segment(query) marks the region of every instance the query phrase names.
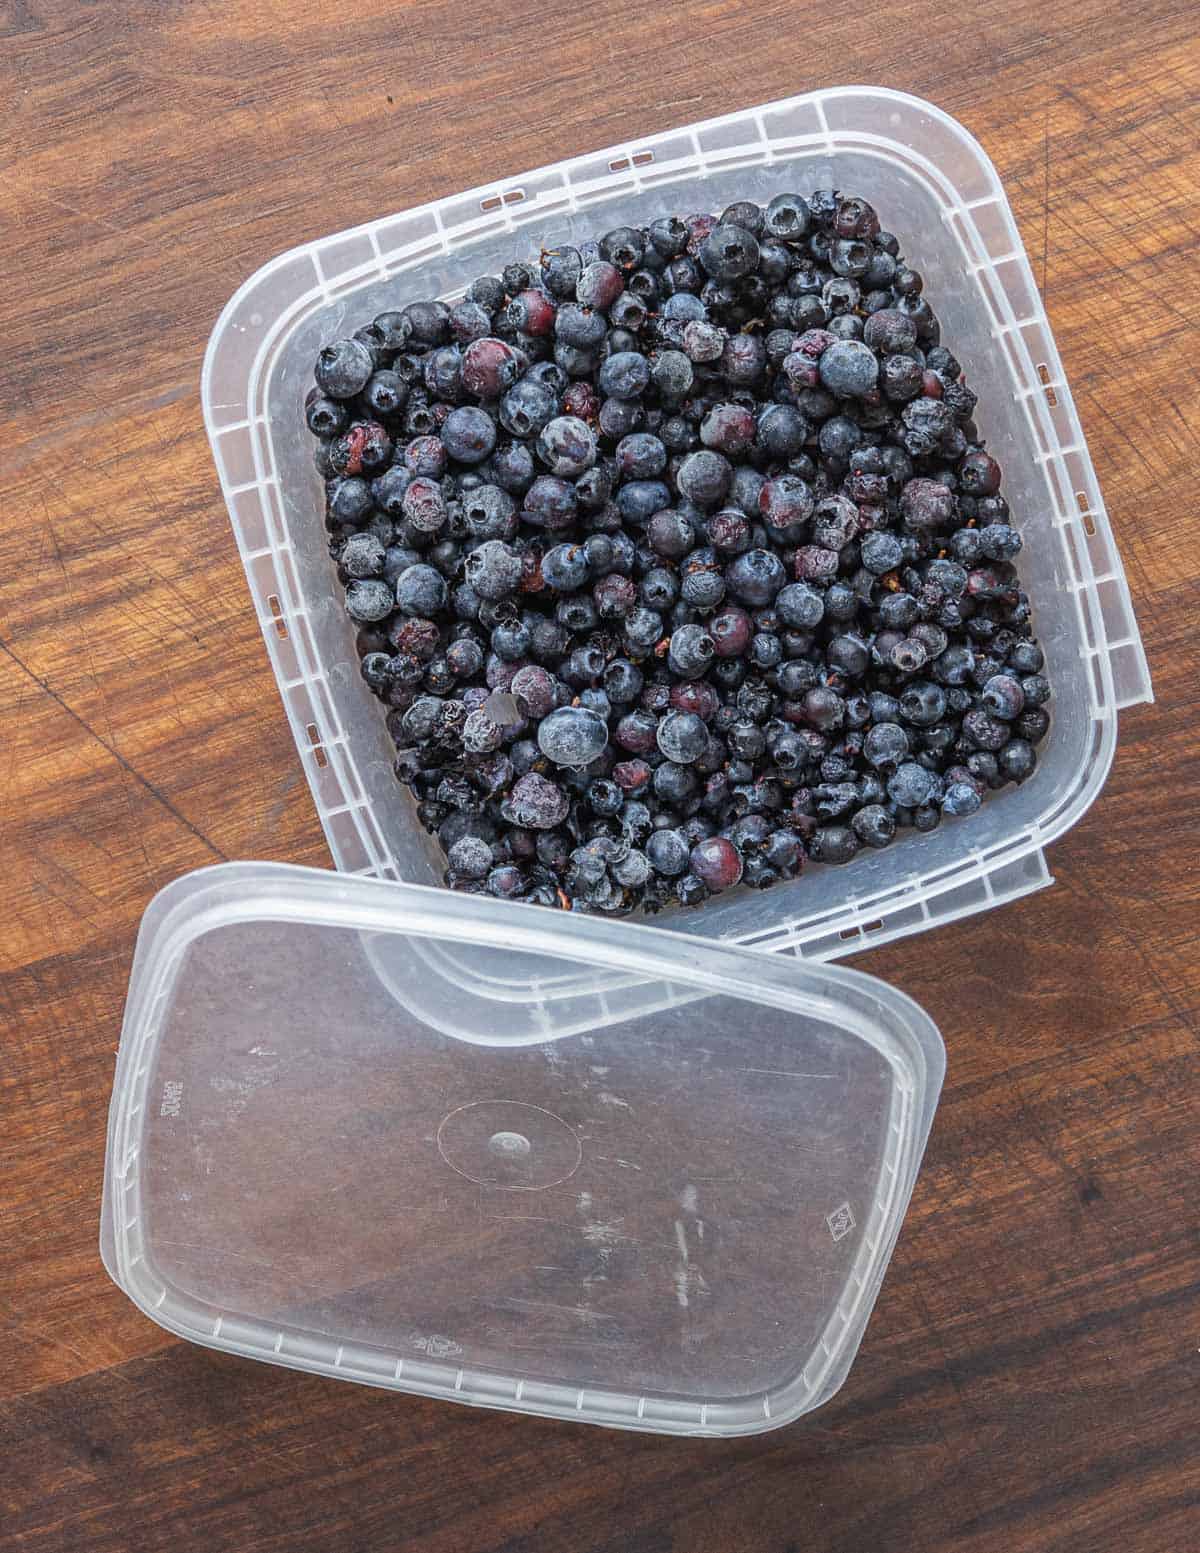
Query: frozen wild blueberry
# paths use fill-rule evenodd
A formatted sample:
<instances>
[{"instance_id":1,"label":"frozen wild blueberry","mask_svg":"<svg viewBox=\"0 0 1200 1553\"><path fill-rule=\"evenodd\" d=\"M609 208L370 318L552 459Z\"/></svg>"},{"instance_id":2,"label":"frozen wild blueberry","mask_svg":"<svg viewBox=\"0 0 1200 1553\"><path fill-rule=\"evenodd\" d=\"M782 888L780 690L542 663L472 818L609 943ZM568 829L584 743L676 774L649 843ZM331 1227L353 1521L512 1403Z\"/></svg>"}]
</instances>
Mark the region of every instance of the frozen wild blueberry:
<instances>
[{"instance_id":1,"label":"frozen wild blueberry","mask_svg":"<svg viewBox=\"0 0 1200 1553\"><path fill-rule=\"evenodd\" d=\"M489 540L470 552L465 559L465 579L481 598L487 600L498 600L508 597L516 591L523 574L521 558L508 544L499 540Z\"/></svg>"},{"instance_id":2,"label":"frozen wild blueberry","mask_svg":"<svg viewBox=\"0 0 1200 1553\"><path fill-rule=\"evenodd\" d=\"M810 206L800 194L783 194L776 195L768 204L763 215L762 231L767 237L794 243L803 237L809 228Z\"/></svg>"},{"instance_id":3,"label":"frozen wild blueberry","mask_svg":"<svg viewBox=\"0 0 1200 1553\"><path fill-rule=\"evenodd\" d=\"M762 606L771 602L785 585L787 573L782 561L773 552L759 548L744 552L734 559L727 570L727 582L731 593L742 603L753 606Z\"/></svg>"},{"instance_id":4,"label":"frozen wild blueberry","mask_svg":"<svg viewBox=\"0 0 1200 1553\"><path fill-rule=\"evenodd\" d=\"M598 379L598 386L602 395L625 400L635 399L646 389L650 380L650 368L646 357L639 352L621 351L609 356L601 367Z\"/></svg>"},{"instance_id":5,"label":"frozen wild blueberry","mask_svg":"<svg viewBox=\"0 0 1200 1553\"><path fill-rule=\"evenodd\" d=\"M561 416L549 421L542 429L537 439L537 452L540 459L554 476L574 478L584 473L595 461L597 455L596 442L592 430L581 420L573 416Z\"/></svg>"},{"instance_id":6,"label":"frozen wild blueberry","mask_svg":"<svg viewBox=\"0 0 1200 1553\"><path fill-rule=\"evenodd\" d=\"M865 535L861 545L861 564L868 571L877 576L881 576L898 568L904 557L903 549L900 540L891 533L880 531Z\"/></svg>"},{"instance_id":7,"label":"frozen wild blueberry","mask_svg":"<svg viewBox=\"0 0 1200 1553\"><path fill-rule=\"evenodd\" d=\"M491 453L495 446L497 433L495 421L480 407L464 406L451 410L441 428L441 438L447 454L458 462L470 465L482 463Z\"/></svg>"},{"instance_id":8,"label":"frozen wild blueberry","mask_svg":"<svg viewBox=\"0 0 1200 1553\"><path fill-rule=\"evenodd\" d=\"M933 774L923 766L911 761L905 761L897 767L887 784L888 795L896 804L906 808L917 808L928 800L934 788Z\"/></svg>"},{"instance_id":9,"label":"frozen wild blueberry","mask_svg":"<svg viewBox=\"0 0 1200 1553\"><path fill-rule=\"evenodd\" d=\"M501 426L513 436L524 438L536 435L555 415L558 401L556 396L547 385L524 377L517 381L504 395L499 402L498 417Z\"/></svg>"},{"instance_id":10,"label":"frozen wild blueberry","mask_svg":"<svg viewBox=\"0 0 1200 1553\"><path fill-rule=\"evenodd\" d=\"M577 544L561 544L551 548L543 555L541 563L541 575L545 586L559 593L571 593L584 585L589 575L589 566L585 547Z\"/></svg>"},{"instance_id":11,"label":"frozen wild blueberry","mask_svg":"<svg viewBox=\"0 0 1200 1553\"><path fill-rule=\"evenodd\" d=\"M608 730L604 718L594 712L583 707L567 706L552 712L542 719L537 730L538 746L547 759L561 767L581 767L587 765L599 755L608 741Z\"/></svg>"},{"instance_id":12,"label":"frozen wild blueberry","mask_svg":"<svg viewBox=\"0 0 1200 1553\"><path fill-rule=\"evenodd\" d=\"M785 585L777 594L774 601L779 620L785 625L798 630L813 630L821 621L825 612L825 599L820 591L808 584L803 582Z\"/></svg>"},{"instance_id":13,"label":"frozen wild blueberry","mask_svg":"<svg viewBox=\"0 0 1200 1553\"><path fill-rule=\"evenodd\" d=\"M376 578L351 580L346 590L346 609L351 618L359 622L368 623L384 619L395 606L396 600L392 588L383 580Z\"/></svg>"},{"instance_id":14,"label":"frozen wild blueberry","mask_svg":"<svg viewBox=\"0 0 1200 1553\"><path fill-rule=\"evenodd\" d=\"M491 846L481 838L473 835L465 835L448 849L447 858L449 873L459 879L476 880L485 878L493 865L494 858Z\"/></svg>"},{"instance_id":15,"label":"frozen wild blueberry","mask_svg":"<svg viewBox=\"0 0 1200 1553\"><path fill-rule=\"evenodd\" d=\"M899 763L906 759L910 751L909 740L902 727L895 723L885 721L876 723L869 731L863 743L863 756L870 765L886 772L895 770Z\"/></svg>"},{"instance_id":16,"label":"frozen wild blueberry","mask_svg":"<svg viewBox=\"0 0 1200 1553\"><path fill-rule=\"evenodd\" d=\"M676 482L680 495L700 508L716 507L730 487L731 469L728 460L718 452L703 448L687 455L680 464L676 476Z\"/></svg>"},{"instance_id":17,"label":"frozen wild blueberry","mask_svg":"<svg viewBox=\"0 0 1200 1553\"><path fill-rule=\"evenodd\" d=\"M555 783L535 772L529 772L516 781L509 796L508 805L513 823L525 829L548 830L562 823L569 811L569 802L565 791Z\"/></svg>"},{"instance_id":18,"label":"frozen wild blueberry","mask_svg":"<svg viewBox=\"0 0 1200 1553\"><path fill-rule=\"evenodd\" d=\"M978 439L975 401L914 270L869 203L849 191L820 190L662 218L509 263L452 303L405 300L322 349L303 407L326 492L325 525L366 685L384 702L398 778L414 792L417 816L445 848L449 888L605 914L700 904L738 881L759 889L799 876L807 855L830 864L975 812L988 791L1029 779L1050 726L1050 688L1015 565L1022 547L996 461Z\"/></svg>"},{"instance_id":19,"label":"frozen wild blueberry","mask_svg":"<svg viewBox=\"0 0 1200 1553\"><path fill-rule=\"evenodd\" d=\"M690 849L678 830L669 827L653 832L646 842L645 852L653 870L667 878L673 878L685 873L689 865Z\"/></svg>"},{"instance_id":20,"label":"frozen wild blueberry","mask_svg":"<svg viewBox=\"0 0 1200 1553\"><path fill-rule=\"evenodd\" d=\"M445 580L435 568L426 564L417 564L409 567L400 575L395 587L395 604L403 614L428 619L438 614L445 605L448 590Z\"/></svg>"},{"instance_id":21,"label":"frozen wild blueberry","mask_svg":"<svg viewBox=\"0 0 1200 1553\"><path fill-rule=\"evenodd\" d=\"M318 356L315 371L316 382L321 391L331 399L349 399L365 387L375 367L374 358L366 345L356 339L341 339L323 348Z\"/></svg>"},{"instance_id":22,"label":"frozen wild blueberry","mask_svg":"<svg viewBox=\"0 0 1200 1553\"><path fill-rule=\"evenodd\" d=\"M472 341L463 353L461 372L462 387L469 393L483 400L495 400L518 379L521 371L521 363L514 349L503 340L489 336Z\"/></svg>"},{"instance_id":23,"label":"frozen wild blueberry","mask_svg":"<svg viewBox=\"0 0 1200 1553\"><path fill-rule=\"evenodd\" d=\"M340 560L341 567L350 578L365 578L379 575L383 572L385 563L385 549L378 537L364 532L351 535L341 553Z\"/></svg>"},{"instance_id":24,"label":"frozen wild blueberry","mask_svg":"<svg viewBox=\"0 0 1200 1553\"><path fill-rule=\"evenodd\" d=\"M522 516L526 523L554 532L563 531L571 527L575 521L578 503L574 488L566 480L550 475L537 475L524 495Z\"/></svg>"},{"instance_id":25,"label":"frozen wild blueberry","mask_svg":"<svg viewBox=\"0 0 1200 1553\"><path fill-rule=\"evenodd\" d=\"M859 851L859 839L854 830L846 826L834 824L817 828L810 844L813 857L823 863L838 864L850 862Z\"/></svg>"},{"instance_id":26,"label":"frozen wild blueberry","mask_svg":"<svg viewBox=\"0 0 1200 1553\"><path fill-rule=\"evenodd\" d=\"M734 887L742 878L743 864L741 856L731 842L722 837L711 837L697 843L692 849L689 860L692 873L710 890L715 892Z\"/></svg>"},{"instance_id":27,"label":"frozen wild blueberry","mask_svg":"<svg viewBox=\"0 0 1200 1553\"><path fill-rule=\"evenodd\" d=\"M671 636L668 657L669 665L673 672L686 679L697 678L704 672L715 655L715 644L711 635L700 625L686 624L679 627Z\"/></svg>"},{"instance_id":28,"label":"frozen wild blueberry","mask_svg":"<svg viewBox=\"0 0 1200 1553\"><path fill-rule=\"evenodd\" d=\"M672 711L667 714L658 725L656 735L658 747L667 759L680 764L689 764L700 758L708 743L709 735L703 719L694 713L685 711Z\"/></svg>"},{"instance_id":29,"label":"frozen wild blueberry","mask_svg":"<svg viewBox=\"0 0 1200 1553\"><path fill-rule=\"evenodd\" d=\"M699 247L699 258L706 272L719 281L739 280L755 271L759 260L759 246L754 234L743 227L731 224L715 226Z\"/></svg>"},{"instance_id":30,"label":"frozen wild blueberry","mask_svg":"<svg viewBox=\"0 0 1200 1553\"><path fill-rule=\"evenodd\" d=\"M913 529L945 529L954 521L955 501L952 491L938 481L921 477L910 480L905 486L901 495L900 510L905 522Z\"/></svg>"},{"instance_id":31,"label":"frozen wild blueberry","mask_svg":"<svg viewBox=\"0 0 1200 1553\"><path fill-rule=\"evenodd\" d=\"M756 430L755 419L748 407L736 404L718 404L711 409L700 426L700 438L704 445L730 457L743 453L754 442Z\"/></svg>"},{"instance_id":32,"label":"frozen wild blueberry","mask_svg":"<svg viewBox=\"0 0 1200 1553\"><path fill-rule=\"evenodd\" d=\"M956 817L964 817L974 814L981 805L981 796L973 783L959 781L948 784L942 799L942 810L944 814Z\"/></svg>"},{"instance_id":33,"label":"frozen wild blueberry","mask_svg":"<svg viewBox=\"0 0 1200 1553\"><path fill-rule=\"evenodd\" d=\"M861 398L874 389L878 376L878 361L876 355L866 344L853 340L840 340L830 344L821 354L818 364L821 384L831 393L841 398Z\"/></svg>"},{"instance_id":34,"label":"frozen wild blueberry","mask_svg":"<svg viewBox=\"0 0 1200 1553\"><path fill-rule=\"evenodd\" d=\"M1011 721L1019 716L1025 705L1025 694L1020 681L1008 674L997 674L988 679L983 687L980 700L985 709L994 717Z\"/></svg>"},{"instance_id":35,"label":"frozen wild blueberry","mask_svg":"<svg viewBox=\"0 0 1200 1553\"><path fill-rule=\"evenodd\" d=\"M875 848L885 848L894 838L896 827L895 819L886 807L878 803L865 805L856 812L851 822L851 827L858 840L864 845Z\"/></svg>"}]
</instances>

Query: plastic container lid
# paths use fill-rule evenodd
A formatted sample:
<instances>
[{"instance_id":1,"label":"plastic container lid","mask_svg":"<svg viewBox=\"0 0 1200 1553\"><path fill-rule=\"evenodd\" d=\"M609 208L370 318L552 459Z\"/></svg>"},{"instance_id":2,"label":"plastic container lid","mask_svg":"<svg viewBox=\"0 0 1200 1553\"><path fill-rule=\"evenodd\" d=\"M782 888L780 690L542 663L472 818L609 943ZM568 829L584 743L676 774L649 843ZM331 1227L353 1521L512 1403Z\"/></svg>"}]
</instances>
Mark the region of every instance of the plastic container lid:
<instances>
[{"instance_id":1,"label":"plastic container lid","mask_svg":"<svg viewBox=\"0 0 1200 1553\"><path fill-rule=\"evenodd\" d=\"M927 1016L903 994L864 974L577 915L273 864L230 864L192 874L163 890L146 913L135 957L109 1122L101 1252L112 1277L153 1320L196 1342L302 1369L477 1404L675 1434L740 1435L782 1425L826 1401L846 1376L882 1280L916 1176L945 1067L942 1040ZM524 973L606 979L614 970L642 987L628 1014L610 1009L548 1039L521 1005L474 998L428 971L428 952L448 946L487 960L519 955Z\"/></svg>"}]
</instances>

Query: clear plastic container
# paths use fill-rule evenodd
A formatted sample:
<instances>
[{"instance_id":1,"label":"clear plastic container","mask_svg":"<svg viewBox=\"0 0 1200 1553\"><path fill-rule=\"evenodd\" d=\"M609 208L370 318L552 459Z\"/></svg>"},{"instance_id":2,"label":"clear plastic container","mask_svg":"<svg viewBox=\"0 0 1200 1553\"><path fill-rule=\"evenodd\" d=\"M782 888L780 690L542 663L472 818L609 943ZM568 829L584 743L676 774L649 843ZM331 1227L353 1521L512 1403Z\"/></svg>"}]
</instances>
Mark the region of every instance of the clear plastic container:
<instances>
[{"instance_id":1,"label":"clear plastic container","mask_svg":"<svg viewBox=\"0 0 1200 1553\"><path fill-rule=\"evenodd\" d=\"M948 341L980 396L979 426L1004 467L1006 493L1026 543L1019 565L1055 689L1054 725L1032 779L989 800L979 814L836 868L811 868L802 879L762 892L737 891L653 921L679 931L818 958L837 956L1008 901L1050 883L1043 849L1084 814L1104 782L1114 753L1118 709L1151 698L1147 668L1124 577L1063 369L1002 187L988 157L960 125L927 102L878 88L846 87L773 103L538 170L297 247L263 267L234 295L213 332L203 370L203 407L212 447L255 605L301 758L338 869L386 879L436 884L444 867L439 846L417 823L411 799L393 778L391 745L378 704L364 685L326 551L320 488L299 407L319 345L384 308L423 295L455 296L475 277L516 256L679 209L719 209L732 199L833 184L866 194L924 275ZM430 961L476 994L522 999L532 992L521 963L436 951ZM578 991L573 979L560 976L536 995Z\"/></svg>"},{"instance_id":2,"label":"clear plastic container","mask_svg":"<svg viewBox=\"0 0 1200 1553\"><path fill-rule=\"evenodd\" d=\"M908 997L867 976L640 927L284 865L240 863L198 871L162 890L145 915L134 961L110 1110L101 1247L109 1274L150 1318L196 1343L308 1371L456 1401L660 1433L735 1436L771 1429L821 1405L842 1383L860 1343L911 1194L942 1080L945 1050L932 1022ZM474 999L424 969L429 944L466 954L511 949L532 973L582 984L615 974L639 992L637 1002L547 1040L535 1006Z\"/></svg>"}]
</instances>

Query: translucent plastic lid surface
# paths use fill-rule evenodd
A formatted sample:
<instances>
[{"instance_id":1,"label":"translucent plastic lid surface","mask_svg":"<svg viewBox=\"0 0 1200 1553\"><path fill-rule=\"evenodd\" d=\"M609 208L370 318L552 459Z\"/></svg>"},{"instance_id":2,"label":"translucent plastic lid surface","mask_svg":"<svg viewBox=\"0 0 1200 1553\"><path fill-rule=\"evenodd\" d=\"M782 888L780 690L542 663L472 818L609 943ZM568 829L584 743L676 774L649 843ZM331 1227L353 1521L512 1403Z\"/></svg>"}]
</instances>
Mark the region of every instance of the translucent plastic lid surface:
<instances>
[{"instance_id":1,"label":"translucent plastic lid surface","mask_svg":"<svg viewBox=\"0 0 1200 1553\"><path fill-rule=\"evenodd\" d=\"M233 864L193 874L164 890L147 911L135 958L110 1117L101 1250L111 1275L145 1312L177 1334L232 1352L404 1391L660 1432L729 1435L771 1428L819 1405L841 1384L861 1338L913 1186L945 1065L941 1038L925 1014L904 995L861 973L730 948L646 928L281 865ZM520 957L521 979L585 986L593 971L605 990L576 996L573 1029L557 1013L551 1040L538 999L477 999L437 970L447 945L502 970ZM627 1017L612 974L642 985Z\"/></svg>"}]
</instances>

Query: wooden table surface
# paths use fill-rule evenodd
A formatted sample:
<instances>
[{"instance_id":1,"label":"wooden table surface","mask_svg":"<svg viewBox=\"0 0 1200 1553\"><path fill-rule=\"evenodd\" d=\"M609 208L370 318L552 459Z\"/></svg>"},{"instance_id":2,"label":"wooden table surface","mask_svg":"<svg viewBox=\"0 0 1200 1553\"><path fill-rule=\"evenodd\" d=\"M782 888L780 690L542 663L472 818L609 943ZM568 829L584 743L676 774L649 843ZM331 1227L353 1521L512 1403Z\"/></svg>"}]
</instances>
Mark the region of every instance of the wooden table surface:
<instances>
[{"instance_id":1,"label":"wooden table surface","mask_svg":"<svg viewBox=\"0 0 1200 1553\"><path fill-rule=\"evenodd\" d=\"M341 14L306 0L9 0L0 6L3 327L0 331L0 680L3 855L10 885L0 926L0 1551L307 1553L695 1553L1175 1553L1200 1544L1200 1226L1197 1133L1198 480L1200 448L1196 251L1200 235L1200 49L1190 0L1149 0L1121 11L1106 0L897 0L889 6L712 0L684 13L660 0L611 0L605 7L361 0ZM673 1442L427 1403L224 1357L172 1340L108 1283L95 1249L106 1110L135 929L151 894L184 871L228 857L329 864L253 616L201 424L197 382L205 339L225 299L263 260L295 242L539 163L774 97L860 79L934 98L980 137L1007 185L1079 404L1138 609L1159 701L1122 714L1116 767L1091 813L1051 851L1054 889L856 961L915 995L947 1034L950 1070L914 1203L860 1357L841 1394L807 1422L743 1443Z\"/></svg>"}]
</instances>

